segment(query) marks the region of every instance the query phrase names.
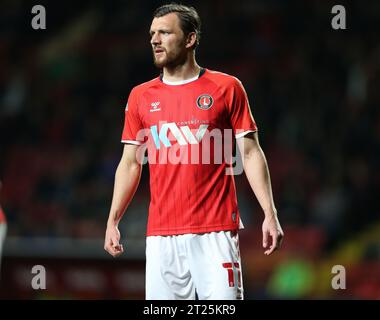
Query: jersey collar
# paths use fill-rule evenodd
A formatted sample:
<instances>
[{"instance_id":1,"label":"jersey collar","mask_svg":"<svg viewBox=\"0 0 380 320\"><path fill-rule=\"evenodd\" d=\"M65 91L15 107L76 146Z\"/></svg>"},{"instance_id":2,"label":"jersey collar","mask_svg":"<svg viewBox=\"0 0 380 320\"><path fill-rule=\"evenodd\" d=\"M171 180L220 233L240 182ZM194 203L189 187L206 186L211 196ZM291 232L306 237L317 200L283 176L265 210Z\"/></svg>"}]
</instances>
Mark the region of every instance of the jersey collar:
<instances>
[{"instance_id":1,"label":"jersey collar","mask_svg":"<svg viewBox=\"0 0 380 320\"><path fill-rule=\"evenodd\" d=\"M189 83L196 80L202 76L205 72L206 70L205 68L201 68L199 74L192 78L184 80L176 81L168 81L163 79L163 73L161 73L159 77L161 82L162 82L169 85L180 85Z\"/></svg>"}]
</instances>

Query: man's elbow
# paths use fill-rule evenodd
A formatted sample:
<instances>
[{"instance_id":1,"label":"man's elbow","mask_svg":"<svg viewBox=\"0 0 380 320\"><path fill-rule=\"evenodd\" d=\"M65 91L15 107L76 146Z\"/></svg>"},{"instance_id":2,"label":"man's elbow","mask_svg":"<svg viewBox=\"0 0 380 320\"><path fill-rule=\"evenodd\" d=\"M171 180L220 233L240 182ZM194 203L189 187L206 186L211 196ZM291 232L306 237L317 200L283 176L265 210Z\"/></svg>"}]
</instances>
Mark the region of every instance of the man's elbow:
<instances>
[{"instance_id":1,"label":"man's elbow","mask_svg":"<svg viewBox=\"0 0 380 320\"><path fill-rule=\"evenodd\" d=\"M132 161L127 163L127 168L128 170L133 172L137 172L141 171L142 167L142 164L136 161Z\"/></svg>"},{"instance_id":2,"label":"man's elbow","mask_svg":"<svg viewBox=\"0 0 380 320\"><path fill-rule=\"evenodd\" d=\"M262 154L262 151L259 145L254 145L256 146L251 146L244 148L243 153L243 157L245 161L248 161L254 159Z\"/></svg>"},{"instance_id":3,"label":"man's elbow","mask_svg":"<svg viewBox=\"0 0 380 320\"><path fill-rule=\"evenodd\" d=\"M122 159L119 164L117 170L116 174L120 172L120 173L124 173L126 172L130 174L139 173L142 169L142 164L137 161L133 161L129 159Z\"/></svg>"}]
</instances>

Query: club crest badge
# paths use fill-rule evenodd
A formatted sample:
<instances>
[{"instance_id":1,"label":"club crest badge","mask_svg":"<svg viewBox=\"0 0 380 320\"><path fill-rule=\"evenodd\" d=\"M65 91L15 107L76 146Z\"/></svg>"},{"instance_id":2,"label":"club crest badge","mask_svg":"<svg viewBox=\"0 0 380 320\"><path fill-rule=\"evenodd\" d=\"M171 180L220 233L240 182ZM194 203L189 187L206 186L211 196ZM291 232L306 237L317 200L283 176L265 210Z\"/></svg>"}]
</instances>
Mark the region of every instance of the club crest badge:
<instances>
[{"instance_id":1,"label":"club crest badge","mask_svg":"<svg viewBox=\"0 0 380 320\"><path fill-rule=\"evenodd\" d=\"M210 95L206 94L201 94L197 99L197 105L200 109L205 110L206 110L210 109L213 103L213 99Z\"/></svg>"}]
</instances>

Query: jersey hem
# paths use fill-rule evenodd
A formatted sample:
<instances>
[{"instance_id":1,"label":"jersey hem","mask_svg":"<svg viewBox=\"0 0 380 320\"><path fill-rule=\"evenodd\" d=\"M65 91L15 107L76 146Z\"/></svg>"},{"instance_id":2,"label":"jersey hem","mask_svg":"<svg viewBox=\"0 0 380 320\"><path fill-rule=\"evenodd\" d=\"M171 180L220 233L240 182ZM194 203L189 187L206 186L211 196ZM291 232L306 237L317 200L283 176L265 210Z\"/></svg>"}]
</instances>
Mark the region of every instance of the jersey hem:
<instances>
[{"instance_id":1,"label":"jersey hem","mask_svg":"<svg viewBox=\"0 0 380 320\"><path fill-rule=\"evenodd\" d=\"M146 236L170 236L174 235L193 234L198 234L214 232L223 231L236 231L240 229L238 224L232 224L234 225L230 225L218 227L199 227L187 228L180 230L161 230L151 231L147 232Z\"/></svg>"},{"instance_id":2,"label":"jersey hem","mask_svg":"<svg viewBox=\"0 0 380 320\"><path fill-rule=\"evenodd\" d=\"M251 129L237 134L235 135L235 139L238 139L243 137L249 133L253 132L257 132L259 130L257 129Z\"/></svg>"},{"instance_id":3,"label":"jersey hem","mask_svg":"<svg viewBox=\"0 0 380 320\"><path fill-rule=\"evenodd\" d=\"M127 144L142 145L142 143L138 141L130 140L121 140L122 143Z\"/></svg>"}]
</instances>

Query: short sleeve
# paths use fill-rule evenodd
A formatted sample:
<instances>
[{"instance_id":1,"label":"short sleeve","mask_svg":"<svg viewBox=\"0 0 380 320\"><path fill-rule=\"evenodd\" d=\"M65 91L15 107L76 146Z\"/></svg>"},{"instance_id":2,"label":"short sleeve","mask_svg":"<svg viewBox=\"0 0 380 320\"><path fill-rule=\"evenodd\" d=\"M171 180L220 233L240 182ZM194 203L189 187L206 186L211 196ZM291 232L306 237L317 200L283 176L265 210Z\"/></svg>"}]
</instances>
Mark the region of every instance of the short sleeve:
<instances>
[{"instance_id":1,"label":"short sleeve","mask_svg":"<svg viewBox=\"0 0 380 320\"><path fill-rule=\"evenodd\" d=\"M138 98L135 90L133 89L130 94L128 100L127 104L125 108L125 115L124 126L122 134L122 139L120 140L124 143L127 143L139 145L143 144L144 141L141 141L141 131L145 128L143 128L141 120L138 113Z\"/></svg>"},{"instance_id":2,"label":"short sleeve","mask_svg":"<svg viewBox=\"0 0 380 320\"><path fill-rule=\"evenodd\" d=\"M238 138L245 136L248 132L254 132L258 130L257 126L253 117L251 111L247 95L243 86L241 82L234 77L232 82L227 89L226 100L226 104L229 115L232 128L234 131L235 137Z\"/></svg>"}]
</instances>

